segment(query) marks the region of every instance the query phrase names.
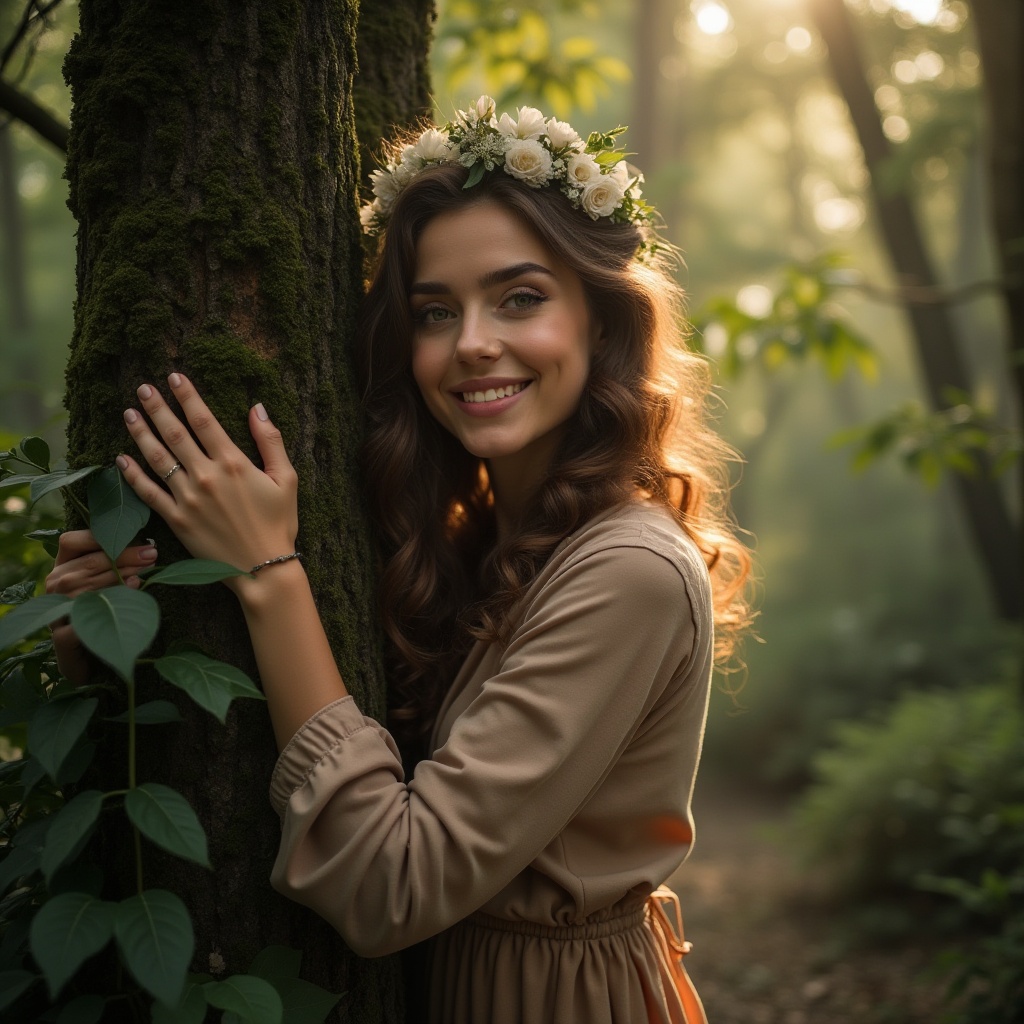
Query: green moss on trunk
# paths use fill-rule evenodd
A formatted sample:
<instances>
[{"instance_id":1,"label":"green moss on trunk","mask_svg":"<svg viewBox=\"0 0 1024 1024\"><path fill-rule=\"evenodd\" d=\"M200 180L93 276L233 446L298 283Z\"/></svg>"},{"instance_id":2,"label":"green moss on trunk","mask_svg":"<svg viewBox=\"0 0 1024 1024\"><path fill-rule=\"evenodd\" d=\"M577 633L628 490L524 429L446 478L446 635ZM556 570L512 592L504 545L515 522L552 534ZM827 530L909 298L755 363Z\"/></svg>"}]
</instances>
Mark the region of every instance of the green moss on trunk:
<instances>
[{"instance_id":1,"label":"green moss on trunk","mask_svg":"<svg viewBox=\"0 0 1024 1024\"><path fill-rule=\"evenodd\" d=\"M74 102L68 169L71 207L79 221L78 304L68 372L69 448L75 463L107 462L131 444L120 419L144 380L160 385L175 368L190 376L235 440L255 458L246 425L247 408L261 400L282 430L301 479L299 544L342 672L366 713L382 717L385 705L372 596L372 563L356 470L358 415L346 352L361 286L353 93L356 11L355 0L206 0L167 4L82 0L81 28L65 63ZM357 961L323 922L270 892L267 878L280 833L265 796L276 752L264 706L239 701L225 728L185 703L186 725L148 731L140 775L173 784L193 801L211 837L212 875L146 851L146 883L173 889L187 899L197 928L197 970L209 970L209 955L219 952L231 972L244 970L254 951L273 941L304 948L307 977L346 994L338 1019L363 1022L400 1020L399 978L393 961ZM159 644L185 639L254 673L251 651L239 611L223 587L160 594L167 619ZM145 531L158 539L163 562L184 554L162 523ZM108 872L107 888L116 896L123 871ZM152 678L141 682L147 696L162 689Z\"/></svg>"}]
</instances>

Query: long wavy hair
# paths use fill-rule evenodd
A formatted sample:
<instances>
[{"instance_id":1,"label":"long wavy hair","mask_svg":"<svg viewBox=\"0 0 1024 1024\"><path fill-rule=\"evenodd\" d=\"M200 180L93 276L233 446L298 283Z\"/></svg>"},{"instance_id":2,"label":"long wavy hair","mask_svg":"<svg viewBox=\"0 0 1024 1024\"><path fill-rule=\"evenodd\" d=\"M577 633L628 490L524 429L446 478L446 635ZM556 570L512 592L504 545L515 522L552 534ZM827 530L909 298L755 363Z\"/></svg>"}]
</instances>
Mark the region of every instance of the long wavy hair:
<instances>
[{"instance_id":1,"label":"long wavy hair","mask_svg":"<svg viewBox=\"0 0 1024 1024\"><path fill-rule=\"evenodd\" d=\"M391 642L389 666L391 728L407 748L430 729L443 695L474 639L504 643L514 627L514 606L559 543L597 514L639 496L664 503L702 552L710 572L714 597L717 658L726 662L751 616L745 587L750 571L750 554L735 533L728 511L728 463L733 454L705 422L711 377L704 359L685 349L680 292L657 248L635 259L646 239L634 225L589 219L553 188L530 188L497 170L466 191L467 169L444 164L420 172L399 195L379 248L357 338L368 427L362 458L383 561L379 589L382 619ZM496 203L522 220L581 281L591 314L601 326L602 342L593 350L586 388L538 492L512 534L498 543L485 462L467 452L429 413L413 377L411 351L413 328L409 299L420 235L434 216L484 202Z\"/></svg>"}]
</instances>

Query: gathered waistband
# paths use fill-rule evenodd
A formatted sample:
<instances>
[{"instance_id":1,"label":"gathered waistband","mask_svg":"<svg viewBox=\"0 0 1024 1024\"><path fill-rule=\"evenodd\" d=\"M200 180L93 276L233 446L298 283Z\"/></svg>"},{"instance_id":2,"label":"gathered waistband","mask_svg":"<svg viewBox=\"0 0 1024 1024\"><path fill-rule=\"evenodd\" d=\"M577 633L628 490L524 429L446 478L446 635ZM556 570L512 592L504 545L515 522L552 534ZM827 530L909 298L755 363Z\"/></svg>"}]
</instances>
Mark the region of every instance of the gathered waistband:
<instances>
[{"instance_id":1,"label":"gathered waistband","mask_svg":"<svg viewBox=\"0 0 1024 1024\"><path fill-rule=\"evenodd\" d=\"M645 905L641 904L635 910L623 915L576 925L556 926L533 921L511 920L500 918L478 911L470 915L460 923L464 927L474 927L492 931L530 936L554 941L587 940L601 939L643 927L645 916Z\"/></svg>"}]
</instances>

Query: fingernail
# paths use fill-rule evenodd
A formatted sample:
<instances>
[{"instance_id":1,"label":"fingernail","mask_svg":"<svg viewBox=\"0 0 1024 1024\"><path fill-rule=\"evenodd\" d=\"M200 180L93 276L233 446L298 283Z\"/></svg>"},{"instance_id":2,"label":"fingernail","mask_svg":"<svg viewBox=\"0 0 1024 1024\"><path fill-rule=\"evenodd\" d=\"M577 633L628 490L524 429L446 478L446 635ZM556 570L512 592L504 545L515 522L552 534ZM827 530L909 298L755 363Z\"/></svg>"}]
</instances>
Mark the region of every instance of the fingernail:
<instances>
[{"instance_id":1,"label":"fingernail","mask_svg":"<svg viewBox=\"0 0 1024 1024\"><path fill-rule=\"evenodd\" d=\"M138 418L137 412L133 409L129 409L124 412L124 418L127 424L134 424Z\"/></svg>"},{"instance_id":2,"label":"fingernail","mask_svg":"<svg viewBox=\"0 0 1024 1024\"><path fill-rule=\"evenodd\" d=\"M269 417L262 403L257 403L254 408L257 416L260 421L268 421Z\"/></svg>"},{"instance_id":3,"label":"fingernail","mask_svg":"<svg viewBox=\"0 0 1024 1024\"><path fill-rule=\"evenodd\" d=\"M138 388L137 393L141 400L148 400L152 395L152 389L147 383Z\"/></svg>"},{"instance_id":4,"label":"fingernail","mask_svg":"<svg viewBox=\"0 0 1024 1024\"><path fill-rule=\"evenodd\" d=\"M181 375L175 372L169 375L168 379L169 385L173 388L178 388L182 382Z\"/></svg>"},{"instance_id":5,"label":"fingernail","mask_svg":"<svg viewBox=\"0 0 1024 1024\"><path fill-rule=\"evenodd\" d=\"M119 469L123 471L127 469L129 464L127 459L123 456L120 455L116 457L115 462ZM125 418L127 419L127 413Z\"/></svg>"},{"instance_id":6,"label":"fingernail","mask_svg":"<svg viewBox=\"0 0 1024 1024\"><path fill-rule=\"evenodd\" d=\"M141 584L141 578L133 575L125 581L126 586L134 589L138 589Z\"/></svg>"},{"instance_id":7,"label":"fingernail","mask_svg":"<svg viewBox=\"0 0 1024 1024\"><path fill-rule=\"evenodd\" d=\"M140 559L147 561L155 560L157 556L157 550L155 546L150 546L141 548L138 553Z\"/></svg>"}]
</instances>

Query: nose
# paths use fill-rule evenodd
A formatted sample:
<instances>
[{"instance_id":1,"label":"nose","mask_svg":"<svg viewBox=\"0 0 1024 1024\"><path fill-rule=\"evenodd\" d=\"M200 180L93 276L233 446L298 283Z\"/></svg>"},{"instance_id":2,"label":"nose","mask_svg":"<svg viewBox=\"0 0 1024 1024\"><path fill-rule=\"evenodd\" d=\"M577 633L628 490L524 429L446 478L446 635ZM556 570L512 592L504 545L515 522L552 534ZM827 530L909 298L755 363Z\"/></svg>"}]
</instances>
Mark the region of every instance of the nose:
<instances>
[{"instance_id":1,"label":"nose","mask_svg":"<svg viewBox=\"0 0 1024 1024\"><path fill-rule=\"evenodd\" d=\"M502 351L502 343L496 331L496 326L485 313L467 310L463 314L462 324L456 343L454 358L460 362L473 363L478 361L498 359Z\"/></svg>"}]
</instances>

